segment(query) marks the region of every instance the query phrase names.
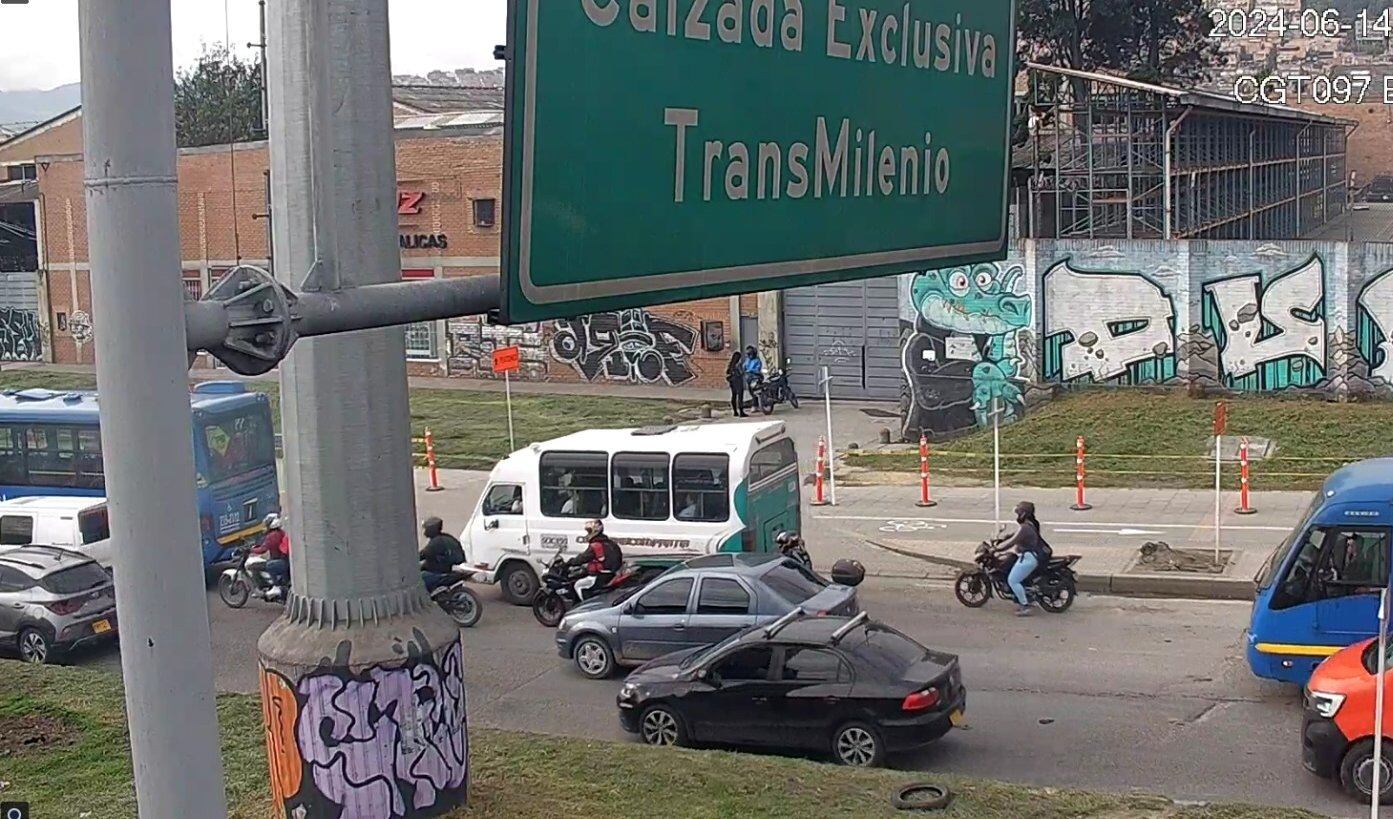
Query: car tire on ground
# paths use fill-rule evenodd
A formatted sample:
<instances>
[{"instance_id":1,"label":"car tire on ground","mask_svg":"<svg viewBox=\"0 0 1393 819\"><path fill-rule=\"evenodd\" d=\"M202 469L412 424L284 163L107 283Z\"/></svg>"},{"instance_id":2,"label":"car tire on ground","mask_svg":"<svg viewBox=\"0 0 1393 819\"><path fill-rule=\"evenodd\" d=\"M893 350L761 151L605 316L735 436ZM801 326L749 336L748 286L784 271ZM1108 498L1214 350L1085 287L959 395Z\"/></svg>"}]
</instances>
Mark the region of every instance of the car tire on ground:
<instances>
[{"instance_id":1,"label":"car tire on ground","mask_svg":"<svg viewBox=\"0 0 1393 819\"><path fill-rule=\"evenodd\" d=\"M536 597L540 585L536 574L532 568L521 562L512 562L504 569L498 580L502 595L505 601L513 605L523 606L531 604Z\"/></svg>"},{"instance_id":2,"label":"car tire on ground","mask_svg":"<svg viewBox=\"0 0 1393 819\"><path fill-rule=\"evenodd\" d=\"M952 792L945 786L927 782L920 782L907 785L897 790L891 797L892 807L898 810L940 810L947 807L952 802Z\"/></svg>"},{"instance_id":3,"label":"car tire on ground","mask_svg":"<svg viewBox=\"0 0 1393 819\"><path fill-rule=\"evenodd\" d=\"M598 680L610 677L615 670L615 658L612 650L604 639L595 635L587 635L580 638L574 645L573 654L575 665L586 678Z\"/></svg>"},{"instance_id":4,"label":"car tire on ground","mask_svg":"<svg viewBox=\"0 0 1393 819\"><path fill-rule=\"evenodd\" d=\"M878 731L871 725L861 722L849 722L839 727L833 734L831 748L834 759L840 764L852 767L878 767L884 764L885 756L884 743Z\"/></svg>"},{"instance_id":5,"label":"car tire on ground","mask_svg":"<svg viewBox=\"0 0 1393 819\"><path fill-rule=\"evenodd\" d=\"M640 739L646 744L660 747L685 746L687 742L685 724L680 714L670 706L663 703L647 707L640 716L639 731Z\"/></svg>"},{"instance_id":6,"label":"car tire on ground","mask_svg":"<svg viewBox=\"0 0 1393 819\"><path fill-rule=\"evenodd\" d=\"M52 661L57 657L49 638L41 630L31 627L20 630L17 636L18 642L19 656L23 661L34 664L44 664Z\"/></svg>"},{"instance_id":7,"label":"car tire on ground","mask_svg":"<svg viewBox=\"0 0 1393 819\"><path fill-rule=\"evenodd\" d=\"M1372 794L1372 778L1374 759L1372 739L1365 739L1352 745L1343 757L1339 770L1340 783L1348 794L1367 803ZM1383 761L1383 770L1381 774L1381 784L1380 804L1393 804L1393 750L1385 746L1382 753Z\"/></svg>"}]
</instances>

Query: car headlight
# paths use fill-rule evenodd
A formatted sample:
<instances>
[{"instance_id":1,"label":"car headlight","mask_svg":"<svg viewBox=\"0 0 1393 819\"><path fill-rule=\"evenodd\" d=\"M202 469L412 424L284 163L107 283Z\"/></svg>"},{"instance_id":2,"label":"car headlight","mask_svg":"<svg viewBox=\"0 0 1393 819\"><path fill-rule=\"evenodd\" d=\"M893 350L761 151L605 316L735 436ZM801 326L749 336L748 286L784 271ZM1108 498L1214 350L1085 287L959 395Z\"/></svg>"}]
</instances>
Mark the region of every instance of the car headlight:
<instances>
[{"instance_id":1,"label":"car headlight","mask_svg":"<svg viewBox=\"0 0 1393 819\"><path fill-rule=\"evenodd\" d=\"M1320 716L1328 719L1334 717L1341 707L1346 699L1346 695L1319 691L1310 691L1309 695L1311 706Z\"/></svg>"},{"instance_id":2,"label":"car headlight","mask_svg":"<svg viewBox=\"0 0 1393 819\"><path fill-rule=\"evenodd\" d=\"M620 690L619 696L623 699L631 699L636 695L638 688L637 684L629 683L625 683Z\"/></svg>"}]
</instances>

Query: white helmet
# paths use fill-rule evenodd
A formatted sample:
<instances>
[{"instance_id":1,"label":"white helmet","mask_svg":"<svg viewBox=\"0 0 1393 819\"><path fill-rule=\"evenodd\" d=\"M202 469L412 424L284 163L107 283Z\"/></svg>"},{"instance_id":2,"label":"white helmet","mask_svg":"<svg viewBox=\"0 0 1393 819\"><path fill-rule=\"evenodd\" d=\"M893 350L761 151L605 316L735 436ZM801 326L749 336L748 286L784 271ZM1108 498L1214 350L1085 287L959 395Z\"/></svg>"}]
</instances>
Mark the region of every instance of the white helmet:
<instances>
[{"instance_id":1,"label":"white helmet","mask_svg":"<svg viewBox=\"0 0 1393 819\"><path fill-rule=\"evenodd\" d=\"M265 517L263 522L267 530L276 530L282 528L282 518L276 513L271 513Z\"/></svg>"}]
</instances>

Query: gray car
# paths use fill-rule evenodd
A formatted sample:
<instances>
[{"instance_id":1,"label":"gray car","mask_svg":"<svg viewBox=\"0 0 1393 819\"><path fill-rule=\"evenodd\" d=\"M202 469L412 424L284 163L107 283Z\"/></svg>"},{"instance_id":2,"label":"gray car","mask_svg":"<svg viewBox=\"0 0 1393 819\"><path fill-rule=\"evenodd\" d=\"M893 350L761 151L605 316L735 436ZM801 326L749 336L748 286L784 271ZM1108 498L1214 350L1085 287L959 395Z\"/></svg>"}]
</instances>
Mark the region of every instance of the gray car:
<instances>
[{"instance_id":1,"label":"gray car","mask_svg":"<svg viewBox=\"0 0 1393 819\"><path fill-rule=\"evenodd\" d=\"M0 642L15 642L21 660L34 663L50 662L77 646L114 639L117 633L114 585L108 572L87 556L61 548L42 546L27 546L0 554Z\"/></svg>"},{"instance_id":2,"label":"gray car","mask_svg":"<svg viewBox=\"0 0 1393 819\"><path fill-rule=\"evenodd\" d=\"M809 614L854 615L860 611L853 586L831 584L797 562L776 554L723 553L694 559L665 572L638 591L617 600L589 600L566 615L557 628L556 641L561 657L574 660L577 667L587 678L600 679L611 675L617 666L640 664L665 654L717 642L747 627L771 622L800 606Z\"/></svg>"}]
</instances>

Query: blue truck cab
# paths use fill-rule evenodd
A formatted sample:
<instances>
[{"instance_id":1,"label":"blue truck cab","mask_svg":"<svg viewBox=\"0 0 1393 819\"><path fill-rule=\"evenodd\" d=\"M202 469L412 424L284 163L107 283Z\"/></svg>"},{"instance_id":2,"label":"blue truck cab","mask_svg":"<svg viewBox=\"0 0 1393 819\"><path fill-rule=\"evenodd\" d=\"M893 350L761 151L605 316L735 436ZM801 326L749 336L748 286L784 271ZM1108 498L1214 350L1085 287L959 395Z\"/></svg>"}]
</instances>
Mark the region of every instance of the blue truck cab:
<instances>
[{"instance_id":1,"label":"blue truck cab","mask_svg":"<svg viewBox=\"0 0 1393 819\"><path fill-rule=\"evenodd\" d=\"M1389 585L1390 526L1393 522L1393 458L1378 458L1350 464L1332 473L1312 500L1294 529L1275 550L1256 578L1258 587L1245 640L1246 657L1253 673L1262 678L1304 685L1319 662L1346 646L1377 635L1380 592Z\"/></svg>"}]
</instances>

